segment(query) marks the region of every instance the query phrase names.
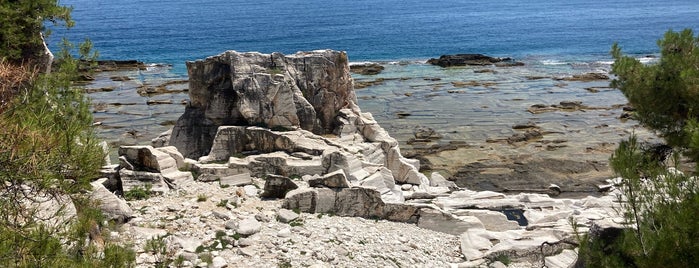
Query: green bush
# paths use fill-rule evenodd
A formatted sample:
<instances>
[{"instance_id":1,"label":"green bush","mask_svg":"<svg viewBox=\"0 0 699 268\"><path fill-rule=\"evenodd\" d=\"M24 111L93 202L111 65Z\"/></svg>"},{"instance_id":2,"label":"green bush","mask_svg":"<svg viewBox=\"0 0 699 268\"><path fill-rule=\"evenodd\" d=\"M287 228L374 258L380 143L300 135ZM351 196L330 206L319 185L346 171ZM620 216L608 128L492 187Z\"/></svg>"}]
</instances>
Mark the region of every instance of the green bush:
<instances>
[{"instance_id":1,"label":"green bush","mask_svg":"<svg viewBox=\"0 0 699 268\"><path fill-rule=\"evenodd\" d=\"M144 200L150 198L152 194L151 187L152 189L152 185L146 183L145 187L143 187L137 186L123 193L124 199L128 201L135 200Z\"/></svg>"},{"instance_id":2,"label":"green bush","mask_svg":"<svg viewBox=\"0 0 699 268\"><path fill-rule=\"evenodd\" d=\"M661 55L658 63L649 65L641 63L638 59L623 55L621 49L617 44L613 45L611 53L615 61L611 73L617 76L610 84L614 87L619 88L636 110L638 120L644 125L656 131L673 147L684 148L688 143L687 133L685 129L688 121L699 116L699 92L697 88L699 84L699 52L698 46L699 39L695 38L692 30L687 29L680 32L667 31L663 39L658 41Z\"/></svg>"},{"instance_id":3,"label":"green bush","mask_svg":"<svg viewBox=\"0 0 699 268\"><path fill-rule=\"evenodd\" d=\"M699 224L695 217L699 212L699 190L696 177L697 166L687 175L678 171L677 167L669 168L650 153L632 136L628 140L622 141L610 159L611 168L623 179L622 190L625 198L620 201L620 210L627 225L613 241L591 241L582 237L579 256L587 267L692 267L699 263ZM677 166L682 155L697 163L699 159L699 124L696 120L699 108L699 40L689 29L679 32L668 31L658 43L662 55L657 64L645 65L633 58L622 55L619 47L615 44L611 50L615 61L612 72L618 77L611 84L619 88L637 110L637 119L644 125L656 131L675 150L672 163Z\"/></svg>"},{"instance_id":4,"label":"green bush","mask_svg":"<svg viewBox=\"0 0 699 268\"><path fill-rule=\"evenodd\" d=\"M622 142L611 158L612 168L624 179L623 192L626 198L621 204L621 211L628 225L615 240L605 244L598 241L581 240L585 243L581 247L580 255L588 267L691 267L699 261L699 226L695 216L699 211L699 188L695 178L673 170L669 170L656 162L651 161L634 136Z\"/></svg>"}]
</instances>

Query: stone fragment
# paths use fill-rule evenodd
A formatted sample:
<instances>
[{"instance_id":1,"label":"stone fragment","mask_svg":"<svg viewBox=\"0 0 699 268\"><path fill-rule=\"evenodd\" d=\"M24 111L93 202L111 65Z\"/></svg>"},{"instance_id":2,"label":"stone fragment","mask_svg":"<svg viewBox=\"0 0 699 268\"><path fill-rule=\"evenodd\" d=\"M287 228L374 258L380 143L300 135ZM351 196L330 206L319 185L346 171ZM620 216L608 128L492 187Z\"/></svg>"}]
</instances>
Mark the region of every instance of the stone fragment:
<instances>
[{"instance_id":1,"label":"stone fragment","mask_svg":"<svg viewBox=\"0 0 699 268\"><path fill-rule=\"evenodd\" d=\"M254 234L260 231L262 226L261 227L261 223L257 221L254 217L250 217L252 218L247 218L238 222L238 226L236 232L242 235L247 236Z\"/></svg>"},{"instance_id":2,"label":"stone fragment","mask_svg":"<svg viewBox=\"0 0 699 268\"><path fill-rule=\"evenodd\" d=\"M277 218L280 222L287 223L288 223L299 218L299 214L298 214L293 211L286 209L279 209L277 213Z\"/></svg>"},{"instance_id":3,"label":"stone fragment","mask_svg":"<svg viewBox=\"0 0 699 268\"><path fill-rule=\"evenodd\" d=\"M352 73L355 73L365 75L375 75L380 73L385 68L381 65L376 63L362 63L358 64L354 64L350 65L350 69Z\"/></svg>"},{"instance_id":4,"label":"stone fragment","mask_svg":"<svg viewBox=\"0 0 699 268\"><path fill-rule=\"evenodd\" d=\"M255 256L255 250L248 247L239 247L237 251L238 255L241 255L247 257L251 257Z\"/></svg>"},{"instance_id":5,"label":"stone fragment","mask_svg":"<svg viewBox=\"0 0 699 268\"><path fill-rule=\"evenodd\" d=\"M220 219L225 220L229 220L231 217L229 212L224 210L215 209L212 211L212 215L217 218Z\"/></svg>"},{"instance_id":6,"label":"stone fragment","mask_svg":"<svg viewBox=\"0 0 699 268\"><path fill-rule=\"evenodd\" d=\"M122 186L124 191L128 191L136 187L140 187L145 188L146 183L152 185L152 191L165 192L170 188L175 188L178 182L180 181L193 179L191 172L183 172L178 169L178 161L170 155L179 155L174 148L166 148L164 152L156 149L151 146L122 146L119 148L120 162L123 168L120 171L120 176L122 180ZM180 159L181 164L184 165L184 160Z\"/></svg>"},{"instance_id":7,"label":"stone fragment","mask_svg":"<svg viewBox=\"0 0 699 268\"><path fill-rule=\"evenodd\" d=\"M278 237L283 238L287 238L291 236L291 229L289 228L284 228L280 230L279 231L277 234Z\"/></svg>"},{"instance_id":8,"label":"stone fragment","mask_svg":"<svg viewBox=\"0 0 699 268\"><path fill-rule=\"evenodd\" d=\"M228 264L224 257L219 256L217 256L213 258L211 267L216 268L220 268L227 267Z\"/></svg>"},{"instance_id":9,"label":"stone fragment","mask_svg":"<svg viewBox=\"0 0 699 268\"><path fill-rule=\"evenodd\" d=\"M205 174L201 174L197 177L197 181L204 182L213 182L218 181L220 180L220 176L214 174L204 173Z\"/></svg>"},{"instance_id":10,"label":"stone fragment","mask_svg":"<svg viewBox=\"0 0 699 268\"><path fill-rule=\"evenodd\" d=\"M239 243L237 245L241 247L246 247L251 246L255 244L253 239L245 237L244 238L240 238L237 242Z\"/></svg>"},{"instance_id":11,"label":"stone fragment","mask_svg":"<svg viewBox=\"0 0 699 268\"><path fill-rule=\"evenodd\" d=\"M245 195L250 197L254 197L258 195L258 188L254 185L245 185L243 188Z\"/></svg>"},{"instance_id":12,"label":"stone fragment","mask_svg":"<svg viewBox=\"0 0 699 268\"><path fill-rule=\"evenodd\" d=\"M351 186L345 175L345 173L341 170L337 170L327 174L319 178L310 180L308 182L310 187L318 187L339 188L348 188Z\"/></svg>"}]
</instances>

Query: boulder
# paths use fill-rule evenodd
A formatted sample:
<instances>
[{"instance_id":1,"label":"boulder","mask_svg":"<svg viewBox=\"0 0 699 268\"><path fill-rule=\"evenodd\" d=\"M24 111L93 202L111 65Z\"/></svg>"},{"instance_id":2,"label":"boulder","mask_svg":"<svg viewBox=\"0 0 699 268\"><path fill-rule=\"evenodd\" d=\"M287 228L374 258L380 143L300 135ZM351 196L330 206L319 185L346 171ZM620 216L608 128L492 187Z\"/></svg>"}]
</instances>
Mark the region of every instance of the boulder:
<instances>
[{"instance_id":1,"label":"boulder","mask_svg":"<svg viewBox=\"0 0 699 268\"><path fill-rule=\"evenodd\" d=\"M121 223L125 222L133 216L133 212L124 199L118 197L102 184L108 180L104 178L99 180L91 182L92 190L89 195L91 200L97 201L98 206L107 220L113 220Z\"/></svg>"},{"instance_id":2,"label":"boulder","mask_svg":"<svg viewBox=\"0 0 699 268\"><path fill-rule=\"evenodd\" d=\"M252 235L260 231L262 226L260 222L259 222L253 217L252 217L244 219L237 223L239 224L238 225L236 231L239 234L246 236Z\"/></svg>"},{"instance_id":3,"label":"boulder","mask_svg":"<svg viewBox=\"0 0 699 268\"><path fill-rule=\"evenodd\" d=\"M280 209L277 213L277 218L280 222L287 223L288 223L299 218L299 214L298 214L293 211L286 209Z\"/></svg>"},{"instance_id":4,"label":"boulder","mask_svg":"<svg viewBox=\"0 0 699 268\"><path fill-rule=\"evenodd\" d=\"M356 188L343 188L336 193L334 212L340 216L372 218L381 218L383 215L383 209L384 203L381 198L381 194L377 190L366 188L358 187Z\"/></svg>"},{"instance_id":5,"label":"boulder","mask_svg":"<svg viewBox=\"0 0 699 268\"><path fill-rule=\"evenodd\" d=\"M350 65L350 71L353 73L365 75L375 75L380 73L384 70L384 66L381 65L377 63L362 63L358 64L354 64Z\"/></svg>"},{"instance_id":6,"label":"boulder","mask_svg":"<svg viewBox=\"0 0 699 268\"><path fill-rule=\"evenodd\" d=\"M342 170L338 170L327 174L319 178L309 180L308 182L310 187L318 187L339 188L348 188L351 186L345 175L345 174Z\"/></svg>"},{"instance_id":7,"label":"boulder","mask_svg":"<svg viewBox=\"0 0 699 268\"><path fill-rule=\"evenodd\" d=\"M281 129L301 128L319 134L333 133L335 126L335 119L340 109L349 107L356 108L356 101L346 53L328 50L319 50L286 55L280 53L264 54L255 52L243 53L230 51L202 60L187 62L190 102L174 127L170 141L170 145L176 146L185 157L196 158L208 154L219 126L226 125L257 125Z\"/></svg>"},{"instance_id":8,"label":"boulder","mask_svg":"<svg viewBox=\"0 0 699 268\"><path fill-rule=\"evenodd\" d=\"M264 191L260 197L273 198L284 198L289 191L299 188L290 178L282 176L269 174L266 179L264 187Z\"/></svg>"}]
</instances>

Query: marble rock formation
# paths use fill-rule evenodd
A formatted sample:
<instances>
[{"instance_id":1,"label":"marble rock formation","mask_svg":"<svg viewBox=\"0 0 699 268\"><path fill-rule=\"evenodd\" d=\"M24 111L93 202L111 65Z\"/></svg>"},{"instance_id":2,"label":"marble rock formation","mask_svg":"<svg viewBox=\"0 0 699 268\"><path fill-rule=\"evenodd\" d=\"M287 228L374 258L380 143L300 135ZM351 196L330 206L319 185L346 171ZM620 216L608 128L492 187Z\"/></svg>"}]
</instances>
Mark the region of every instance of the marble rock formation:
<instances>
[{"instance_id":1,"label":"marble rock formation","mask_svg":"<svg viewBox=\"0 0 699 268\"><path fill-rule=\"evenodd\" d=\"M309 52L300 52L293 55L227 52L207 59L188 63L191 102L173 129L169 141L185 157L196 160L191 167L201 181L212 181L241 175L264 178L274 175L298 178L308 176L310 186L336 188L373 187L386 202L403 202L404 198L398 184L416 185L415 189L426 192L430 186L429 178L419 172L419 161L407 159L401 155L397 142L367 113L362 113L357 104L347 57L344 52L322 50ZM282 198L284 194L271 194Z\"/></svg>"},{"instance_id":2,"label":"marble rock formation","mask_svg":"<svg viewBox=\"0 0 699 268\"><path fill-rule=\"evenodd\" d=\"M280 53L264 54L254 52L244 53L230 51L202 60L187 62L189 78L189 89L190 101L184 113L179 119L173 129L170 144L176 147L186 157L195 159L208 154L219 126L261 126L273 129L304 129L320 135L334 132L336 125L335 117L342 108L357 109L355 96L346 53L328 50L319 50L310 52L301 52L291 55L284 55Z\"/></svg>"}]
</instances>

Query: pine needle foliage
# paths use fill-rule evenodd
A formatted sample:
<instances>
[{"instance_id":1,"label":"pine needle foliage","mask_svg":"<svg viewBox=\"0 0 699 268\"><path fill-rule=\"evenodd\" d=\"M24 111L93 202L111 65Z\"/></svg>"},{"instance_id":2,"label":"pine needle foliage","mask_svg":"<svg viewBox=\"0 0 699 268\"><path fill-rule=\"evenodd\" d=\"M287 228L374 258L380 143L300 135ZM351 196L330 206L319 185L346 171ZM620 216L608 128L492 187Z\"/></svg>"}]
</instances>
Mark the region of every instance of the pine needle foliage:
<instances>
[{"instance_id":1,"label":"pine needle foliage","mask_svg":"<svg viewBox=\"0 0 699 268\"><path fill-rule=\"evenodd\" d=\"M696 176L697 166L688 174L679 171L677 166L669 167L662 163L632 135L628 140L622 141L610 159L611 168L623 179L620 213L624 216L626 227L616 239L607 242L582 240L579 256L587 267L693 267L699 262L699 222L695 219L699 212L699 184ZM658 63L646 65L631 57L623 56L617 43L612 48L612 55L615 60L611 72L617 76L611 85L619 88L637 110L636 118L644 125L656 131L674 150L671 163L678 165L681 157L687 157L695 163L699 162L699 124L696 119L699 114L699 41L690 29L679 32L668 31L658 43L662 53Z\"/></svg>"},{"instance_id":2,"label":"pine needle foliage","mask_svg":"<svg viewBox=\"0 0 699 268\"><path fill-rule=\"evenodd\" d=\"M53 73L40 73L32 61L44 47L42 35L45 22L72 24L69 7L60 6L56 0L11 1L0 0L0 89L0 152L0 245L0 267L132 267L135 253L127 247L110 242L101 225L105 221L100 212L86 196L92 179L97 177L99 168L103 165L104 154L92 128L93 119L89 108L90 102L82 91L72 86L78 75L78 69L97 54L91 52L91 42L85 42L76 49L65 40Z\"/></svg>"}]
</instances>

